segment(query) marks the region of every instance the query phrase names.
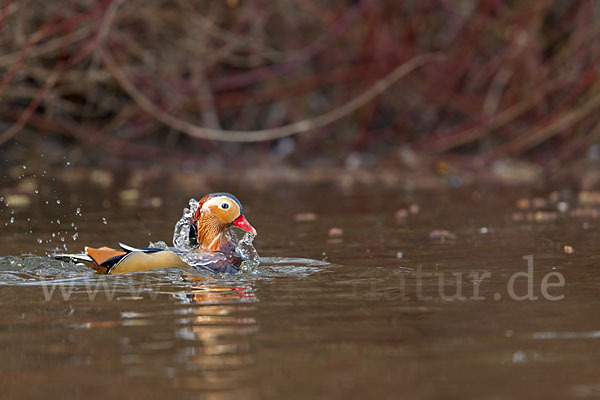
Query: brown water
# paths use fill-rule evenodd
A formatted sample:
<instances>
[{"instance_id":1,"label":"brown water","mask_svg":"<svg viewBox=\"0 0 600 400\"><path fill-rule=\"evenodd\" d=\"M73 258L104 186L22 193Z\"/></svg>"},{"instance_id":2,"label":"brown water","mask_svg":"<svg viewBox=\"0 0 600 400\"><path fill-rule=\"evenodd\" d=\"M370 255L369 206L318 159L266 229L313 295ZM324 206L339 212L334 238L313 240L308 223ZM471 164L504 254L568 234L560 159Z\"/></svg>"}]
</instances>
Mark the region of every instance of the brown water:
<instances>
[{"instance_id":1,"label":"brown water","mask_svg":"<svg viewBox=\"0 0 600 400\"><path fill-rule=\"evenodd\" d=\"M145 200L124 204L109 190L53 188L44 196L35 194L29 207L15 208L1 204L0 281L0 398L344 398L454 398L467 399L594 398L600 396L600 284L598 219L563 215L548 221L514 221L518 197L531 197L534 193L481 187L415 193L370 187L345 190L328 187L279 187L259 191L228 186L210 189L232 191L243 201L247 217L260 233L254 243L264 260L256 272L234 276L191 275L178 270L108 277L42 257L65 244L72 253L88 245L116 245L120 241L139 247L157 240L171 241L173 226L188 198L152 189L164 202L148 208ZM528 271L528 255L533 256L532 288L537 300L511 299L509 283L514 273ZM519 275L514 282L514 296L527 295L527 278ZM559 284L559 273L566 285L547 287L547 295L561 300L548 300L541 291L542 280L549 274L546 283ZM417 203L418 212L396 220L395 211ZM433 230L449 230L456 238L429 238ZM315 221L295 221L295 214L314 211ZM489 271L476 294L474 279ZM343 228L342 236L328 237L331 227ZM463 298L453 297L460 281ZM566 194L565 200L572 209L577 203ZM564 244L574 247L574 253L565 255ZM542 209L555 210L557 205L548 202Z\"/></svg>"}]
</instances>

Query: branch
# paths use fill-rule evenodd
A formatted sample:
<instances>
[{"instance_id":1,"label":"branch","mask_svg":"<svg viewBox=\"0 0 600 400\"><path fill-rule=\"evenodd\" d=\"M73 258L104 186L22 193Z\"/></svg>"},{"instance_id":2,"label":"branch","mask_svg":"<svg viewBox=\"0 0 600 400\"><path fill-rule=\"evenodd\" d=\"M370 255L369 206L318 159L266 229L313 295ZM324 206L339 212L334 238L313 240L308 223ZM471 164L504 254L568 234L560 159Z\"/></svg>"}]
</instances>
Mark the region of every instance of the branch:
<instances>
[{"instance_id":1,"label":"branch","mask_svg":"<svg viewBox=\"0 0 600 400\"><path fill-rule=\"evenodd\" d=\"M293 135L325 126L346 116L358 109L386 90L398 80L416 69L428 63L441 60L442 56L434 53L430 53L417 56L395 68L392 72L353 99L339 107L314 118L302 120L288 125L270 129L250 131L227 131L202 127L190 123L174 116L162 110L155 105L135 87L115 61L107 52L103 50L102 58L107 68L126 93L145 111L164 124L193 137L209 140L232 142L257 142L271 140Z\"/></svg>"},{"instance_id":2,"label":"branch","mask_svg":"<svg viewBox=\"0 0 600 400\"><path fill-rule=\"evenodd\" d=\"M549 139L579 122L600 107L600 91L590 98L587 102L582 105L577 107L572 111L566 113L557 118L553 123L535 130L529 134L517 138L506 144L498 149L491 152L490 158L497 158L507 154L523 152Z\"/></svg>"}]
</instances>

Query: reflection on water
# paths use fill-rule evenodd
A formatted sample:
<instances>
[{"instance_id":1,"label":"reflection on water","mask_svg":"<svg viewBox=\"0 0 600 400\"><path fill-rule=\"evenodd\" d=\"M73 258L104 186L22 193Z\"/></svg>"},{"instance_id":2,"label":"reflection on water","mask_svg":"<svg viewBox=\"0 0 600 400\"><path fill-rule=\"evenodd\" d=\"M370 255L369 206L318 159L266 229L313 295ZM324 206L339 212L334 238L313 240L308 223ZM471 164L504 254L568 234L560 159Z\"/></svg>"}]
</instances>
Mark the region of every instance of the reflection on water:
<instances>
[{"instance_id":1,"label":"reflection on water","mask_svg":"<svg viewBox=\"0 0 600 400\"><path fill-rule=\"evenodd\" d=\"M140 377L156 375L157 369L148 367L145 353L150 352L154 354L165 352L170 362L161 364L158 370L162 370L165 377L174 378L181 389L224 390L232 390L238 388L245 370L251 367L253 362L249 337L258 330L258 324L254 317L247 316L247 312L253 309L247 304L257 301L252 284L247 282L216 282L194 276L184 275L182 280L189 284L184 292L180 291L172 293L177 305L166 312L141 313L134 311L125 311L121 312L123 326L144 326L150 330L156 330L156 326L170 322L172 333L165 333L155 341L141 342L127 341L122 350L123 354L122 360L127 366L127 374Z\"/></svg>"},{"instance_id":2,"label":"reflection on water","mask_svg":"<svg viewBox=\"0 0 600 400\"><path fill-rule=\"evenodd\" d=\"M36 335L50 335L43 345L37 344L27 345L26 353L48 355L48 363L52 365L54 357L62 355L79 364L81 356L69 350L63 340L51 333L56 330L70 332L69 336L85 338L91 347L119 353L119 364L114 373L143 380L150 379L166 380L182 390L235 391L244 381L245 371L253 365L250 338L259 328L256 317L249 315L258 299L253 283L242 279L231 281L218 278L211 274L192 274L173 268L151 273L131 274L127 276L104 276L91 273L89 269L37 256L21 257L1 257L2 284L15 294L14 299L6 299L6 289L2 298L8 310L0 320L6 333L0 336L3 343L20 342L17 332L23 329L27 332L35 321L30 316L18 318L19 298L33 299L43 297L45 308L62 308L61 304L67 305L69 309L105 308L106 312L77 314L46 322L37 329ZM38 316L38 322L47 320L37 307L25 307Z\"/></svg>"},{"instance_id":3,"label":"reflection on water","mask_svg":"<svg viewBox=\"0 0 600 400\"><path fill-rule=\"evenodd\" d=\"M54 308L68 305L69 309L88 310L83 313L74 312L42 325L37 334L50 334L55 330L71 332L70 337L86 338L89 348L108 349L108 353L119 353L117 367L113 366L113 373L143 381L149 379L167 382L182 393L201 391L217 398L228 393L249 394L246 390L255 360L252 338L261 328L255 313L258 301L256 282L280 276L300 277L321 271L330 263L300 258L287 259L274 257L262 259L262 268L245 274L218 276L206 271L191 272L175 268L124 275L100 275L86 267L38 256L29 255L22 257L0 257L1 285L18 295L7 302L16 305L19 298L43 300L45 307ZM80 364L81 355L73 354L64 342L57 338L43 345L29 346L28 351L49 355L48 366L52 365L54 356L59 355L78 360L74 364ZM0 320L3 326L15 331L23 322L15 322L18 307L11 307ZM0 337L6 343L19 341L19 337L8 333ZM29 322L21 327L26 330L35 323L30 316L22 319ZM100 313L90 312L90 307L103 309ZM39 322L46 320L42 313Z\"/></svg>"},{"instance_id":4,"label":"reflection on water","mask_svg":"<svg viewBox=\"0 0 600 400\"><path fill-rule=\"evenodd\" d=\"M258 331L259 327L255 318L243 315L250 310L252 306L243 306L239 303L251 303L257 301L252 285L248 283L236 282L212 284L204 284L192 275L183 277L194 283L185 298L193 306L182 310L183 316L176 321L181 326L175 333L177 338L187 341L190 345L178 350L178 359L188 370L198 372L198 375L188 376L184 382L187 387L195 389L215 389L226 390L236 387L243 379L246 369L251 368L253 361L249 336Z\"/></svg>"}]
</instances>

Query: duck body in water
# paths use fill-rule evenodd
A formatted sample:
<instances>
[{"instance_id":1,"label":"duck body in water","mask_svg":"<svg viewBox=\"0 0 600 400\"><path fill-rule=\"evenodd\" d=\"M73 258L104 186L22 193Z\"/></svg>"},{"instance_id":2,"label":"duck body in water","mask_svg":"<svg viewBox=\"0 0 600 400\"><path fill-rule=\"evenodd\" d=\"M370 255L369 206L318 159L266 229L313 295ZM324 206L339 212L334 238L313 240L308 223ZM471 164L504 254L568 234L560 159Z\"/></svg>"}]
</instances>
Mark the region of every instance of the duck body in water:
<instances>
[{"instance_id":1,"label":"duck body in water","mask_svg":"<svg viewBox=\"0 0 600 400\"><path fill-rule=\"evenodd\" d=\"M58 259L89 262L92 267L100 272L110 274L117 274L149 270L168 267L179 267L201 269L205 269L218 273L237 273L244 258L238 246L231 233L231 229L239 228L255 236L256 231L245 217L242 211L242 205L236 197L228 193L213 193L205 196L199 201L190 218L184 218L183 227L188 233L188 242L185 249L174 247L140 249L121 244L119 250L107 247L94 248L86 246L84 254L64 254L54 255Z\"/></svg>"}]
</instances>

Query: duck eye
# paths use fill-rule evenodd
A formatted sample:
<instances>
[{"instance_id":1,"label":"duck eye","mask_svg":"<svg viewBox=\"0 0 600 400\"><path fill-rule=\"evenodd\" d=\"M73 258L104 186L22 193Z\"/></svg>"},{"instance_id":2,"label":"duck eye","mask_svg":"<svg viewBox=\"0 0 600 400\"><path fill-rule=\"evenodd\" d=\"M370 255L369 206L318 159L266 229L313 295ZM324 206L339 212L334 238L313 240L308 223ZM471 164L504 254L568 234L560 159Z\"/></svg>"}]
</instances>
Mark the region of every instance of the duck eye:
<instances>
[{"instance_id":1,"label":"duck eye","mask_svg":"<svg viewBox=\"0 0 600 400\"><path fill-rule=\"evenodd\" d=\"M229 204L227 203L222 203L221 206L222 209L227 210L229 208Z\"/></svg>"}]
</instances>

